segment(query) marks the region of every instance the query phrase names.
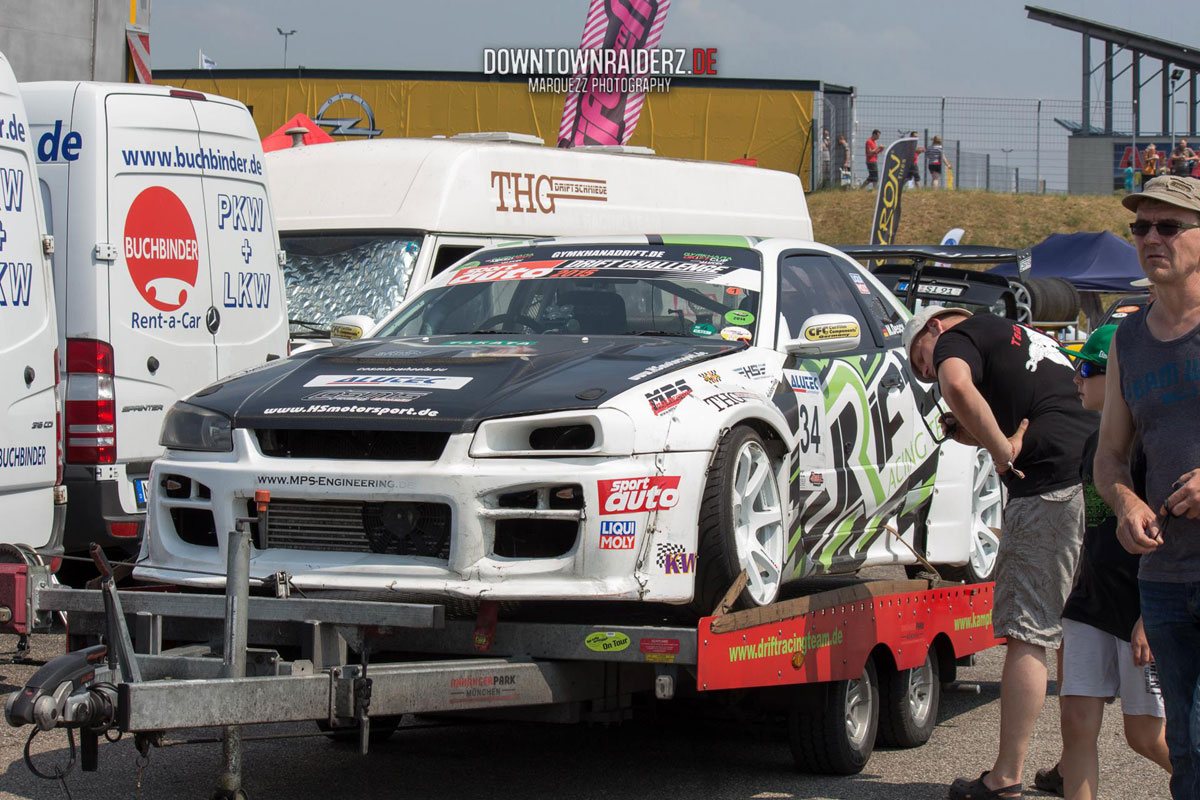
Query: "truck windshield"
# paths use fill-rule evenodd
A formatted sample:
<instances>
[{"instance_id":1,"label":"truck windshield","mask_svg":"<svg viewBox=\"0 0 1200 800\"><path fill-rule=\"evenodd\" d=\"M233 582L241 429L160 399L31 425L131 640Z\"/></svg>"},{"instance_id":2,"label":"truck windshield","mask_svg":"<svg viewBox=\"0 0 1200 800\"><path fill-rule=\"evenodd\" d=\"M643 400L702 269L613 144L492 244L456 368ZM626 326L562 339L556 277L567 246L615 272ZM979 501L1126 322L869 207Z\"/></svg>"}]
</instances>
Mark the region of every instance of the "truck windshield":
<instances>
[{"instance_id":1,"label":"truck windshield","mask_svg":"<svg viewBox=\"0 0 1200 800\"><path fill-rule=\"evenodd\" d=\"M428 289L375 335L379 337L454 334L511 333L618 335L652 335L740 339L752 337L758 310L758 292L748 287L717 285L710 281L648 275L644 277L549 277L464 283Z\"/></svg>"},{"instance_id":2,"label":"truck windshield","mask_svg":"<svg viewBox=\"0 0 1200 800\"><path fill-rule=\"evenodd\" d=\"M289 315L294 330L313 327L327 329L334 318L348 314L364 314L379 320L402 302L414 269L421 242L421 236L326 233L281 235L281 245L288 255L284 271Z\"/></svg>"}]
</instances>

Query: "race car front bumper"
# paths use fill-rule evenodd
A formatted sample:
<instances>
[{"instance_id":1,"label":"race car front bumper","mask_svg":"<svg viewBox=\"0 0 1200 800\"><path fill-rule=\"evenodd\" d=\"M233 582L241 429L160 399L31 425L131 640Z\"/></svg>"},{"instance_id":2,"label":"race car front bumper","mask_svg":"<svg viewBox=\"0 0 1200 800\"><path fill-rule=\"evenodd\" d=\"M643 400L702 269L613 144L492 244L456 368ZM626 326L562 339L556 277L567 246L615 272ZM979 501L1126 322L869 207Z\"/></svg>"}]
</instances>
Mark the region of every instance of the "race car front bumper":
<instances>
[{"instance_id":1,"label":"race car front bumper","mask_svg":"<svg viewBox=\"0 0 1200 800\"><path fill-rule=\"evenodd\" d=\"M389 593L400 599L424 595L501 600L573 599L684 602L692 598L698 513L710 452L690 451L609 457L471 458L472 433L451 435L437 460L415 461L266 457L254 431L236 429L232 453L169 452L155 463L151 476L148 527L135 577L144 580L208 588L224 587L227 534L239 519L253 516L255 490L271 492L267 518L252 521L251 582L285 571L299 589Z\"/></svg>"}]
</instances>

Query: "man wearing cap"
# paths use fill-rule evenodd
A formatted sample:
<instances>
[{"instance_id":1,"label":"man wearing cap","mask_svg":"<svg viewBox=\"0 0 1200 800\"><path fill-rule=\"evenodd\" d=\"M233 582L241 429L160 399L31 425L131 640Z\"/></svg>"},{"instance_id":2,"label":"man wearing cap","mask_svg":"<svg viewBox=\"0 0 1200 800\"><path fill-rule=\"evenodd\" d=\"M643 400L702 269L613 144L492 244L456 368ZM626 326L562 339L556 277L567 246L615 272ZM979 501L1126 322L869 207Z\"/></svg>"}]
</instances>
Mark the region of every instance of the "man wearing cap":
<instances>
[{"instance_id":1,"label":"man wearing cap","mask_svg":"<svg viewBox=\"0 0 1200 800\"><path fill-rule=\"evenodd\" d=\"M949 787L952 800L1019 797L1027 747L1045 698L1047 675L1044 650L1060 645L1062 610L1073 579L1084 525L1084 502L1078 472L1085 439L1096 428L1096 416L1083 410L1073 383L1074 370L1051 336L991 314L972 315L963 309L932 306L922 310L906 323L903 339L914 374L928 382L936 381L951 411L958 441L987 449L1008 491L995 575L994 633L1009 638L1001 683L1000 741L995 765L976 779L959 778Z\"/></svg>"},{"instance_id":2,"label":"man wearing cap","mask_svg":"<svg viewBox=\"0 0 1200 800\"><path fill-rule=\"evenodd\" d=\"M1095 467L1097 487L1118 518L1117 537L1129 552L1142 554L1138 577L1143 620L1149 644L1156 658L1167 716L1167 739L1173 770L1171 789L1173 798L1200 798L1200 487L1200 191L1200 179L1164 175L1147 183L1143 192L1122 198L1123 205L1137 214L1131 226L1144 274L1156 285L1156 301L1122 320L1109 353L1107 390ZM1134 438L1141 437L1147 460L1145 501L1136 493L1127 463Z\"/></svg>"}]
</instances>

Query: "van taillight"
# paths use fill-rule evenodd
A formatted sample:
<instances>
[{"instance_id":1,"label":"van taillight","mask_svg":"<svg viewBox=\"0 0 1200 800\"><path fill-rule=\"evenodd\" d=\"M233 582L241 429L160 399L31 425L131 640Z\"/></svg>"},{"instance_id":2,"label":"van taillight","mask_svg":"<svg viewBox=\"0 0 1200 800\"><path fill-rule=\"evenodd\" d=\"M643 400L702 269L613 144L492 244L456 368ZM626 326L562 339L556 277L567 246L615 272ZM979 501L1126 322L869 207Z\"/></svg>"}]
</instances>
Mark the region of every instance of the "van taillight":
<instances>
[{"instance_id":1,"label":"van taillight","mask_svg":"<svg viewBox=\"0 0 1200 800\"><path fill-rule=\"evenodd\" d=\"M62 485L64 478L64 431L62 423L62 410L61 379L58 348L54 352L54 388L55 422L56 456L56 485Z\"/></svg>"},{"instance_id":2,"label":"van taillight","mask_svg":"<svg viewBox=\"0 0 1200 800\"><path fill-rule=\"evenodd\" d=\"M114 354L111 345L101 341L82 339L67 339L67 384L65 408L66 428L66 462L76 464L112 464L116 462L114 373Z\"/></svg>"},{"instance_id":3,"label":"van taillight","mask_svg":"<svg viewBox=\"0 0 1200 800\"><path fill-rule=\"evenodd\" d=\"M183 89L169 89L169 95L173 97L195 100L206 101L207 97L203 93L195 91Z\"/></svg>"}]
</instances>

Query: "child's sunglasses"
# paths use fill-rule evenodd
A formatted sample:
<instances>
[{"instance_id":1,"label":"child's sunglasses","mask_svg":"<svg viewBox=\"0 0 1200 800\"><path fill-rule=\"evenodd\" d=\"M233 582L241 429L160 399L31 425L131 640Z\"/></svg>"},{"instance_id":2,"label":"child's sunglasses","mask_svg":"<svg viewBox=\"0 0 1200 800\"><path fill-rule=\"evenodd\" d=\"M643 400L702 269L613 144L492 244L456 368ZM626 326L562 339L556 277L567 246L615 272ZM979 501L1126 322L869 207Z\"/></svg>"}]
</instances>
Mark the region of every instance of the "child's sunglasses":
<instances>
[{"instance_id":1,"label":"child's sunglasses","mask_svg":"<svg viewBox=\"0 0 1200 800\"><path fill-rule=\"evenodd\" d=\"M1106 368L1099 365L1093 362L1081 360L1078 369L1080 376L1085 379L1106 374Z\"/></svg>"}]
</instances>

